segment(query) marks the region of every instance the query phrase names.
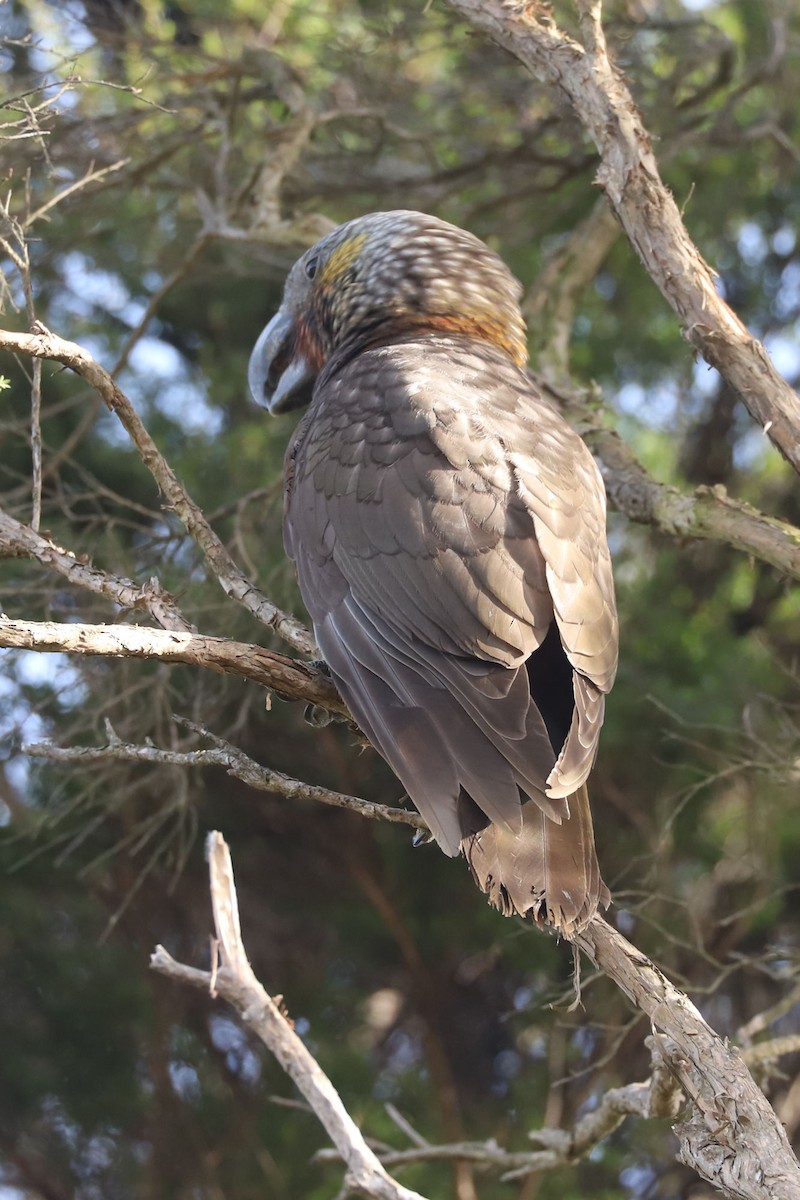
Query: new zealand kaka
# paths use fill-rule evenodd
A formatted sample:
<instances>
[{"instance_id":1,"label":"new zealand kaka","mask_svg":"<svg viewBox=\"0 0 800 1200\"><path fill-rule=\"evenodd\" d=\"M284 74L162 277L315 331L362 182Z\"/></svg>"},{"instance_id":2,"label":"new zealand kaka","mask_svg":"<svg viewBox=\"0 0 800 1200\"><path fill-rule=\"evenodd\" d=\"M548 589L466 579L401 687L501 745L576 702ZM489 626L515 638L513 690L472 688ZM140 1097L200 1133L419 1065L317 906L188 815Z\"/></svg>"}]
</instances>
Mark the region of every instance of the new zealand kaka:
<instances>
[{"instance_id":1,"label":"new zealand kaka","mask_svg":"<svg viewBox=\"0 0 800 1200\"><path fill-rule=\"evenodd\" d=\"M286 454L284 535L320 650L345 701L370 742L390 764L446 854L464 853L480 886L502 913L528 915L569 935L581 927L610 896L600 876L585 782L595 759L604 706L616 670L618 633L601 476L586 447L529 378L520 286L499 257L475 236L433 217L409 210L369 214L339 227L301 257L288 276L281 308L259 337L250 361L249 382L254 398L275 413L310 403Z\"/></svg>"}]
</instances>

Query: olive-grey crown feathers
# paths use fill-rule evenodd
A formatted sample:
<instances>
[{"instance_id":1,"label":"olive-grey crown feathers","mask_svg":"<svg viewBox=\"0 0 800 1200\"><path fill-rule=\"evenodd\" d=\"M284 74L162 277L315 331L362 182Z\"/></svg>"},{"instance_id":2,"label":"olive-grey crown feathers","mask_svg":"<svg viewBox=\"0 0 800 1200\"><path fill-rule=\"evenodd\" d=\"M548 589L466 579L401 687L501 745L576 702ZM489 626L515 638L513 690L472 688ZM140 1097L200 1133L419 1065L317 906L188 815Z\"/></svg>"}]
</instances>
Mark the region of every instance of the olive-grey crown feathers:
<instances>
[{"instance_id":1,"label":"olive-grey crown feathers","mask_svg":"<svg viewBox=\"0 0 800 1200\"><path fill-rule=\"evenodd\" d=\"M310 382L333 355L419 331L461 334L499 346L520 366L527 361L525 326L520 308L521 286L498 255L473 234L432 216L408 210L370 213L339 226L309 250L294 265L287 280L281 309L262 335L250 361L250 385L256 400L279 412L307 401Z\"/></svg>"}]
</instances>

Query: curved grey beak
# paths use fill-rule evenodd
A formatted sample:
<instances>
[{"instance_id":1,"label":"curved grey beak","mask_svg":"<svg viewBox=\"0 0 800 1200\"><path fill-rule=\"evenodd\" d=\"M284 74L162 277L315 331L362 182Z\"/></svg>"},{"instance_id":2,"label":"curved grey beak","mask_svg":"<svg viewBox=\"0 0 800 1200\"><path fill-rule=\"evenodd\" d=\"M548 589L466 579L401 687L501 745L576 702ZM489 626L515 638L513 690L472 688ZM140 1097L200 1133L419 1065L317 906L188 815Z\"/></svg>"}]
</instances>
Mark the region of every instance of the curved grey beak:
<instances>
[{"instance_id":1,"label":"curved grey beak","mask_svg":"<svg viewBox=\"0 0 800 1200\"><path fill-rule=\"evenodd\" d=\"M316 374L302 354L296 353L294 321L289 314L280 309L261 333L250 357L248 371L249 388L256 403L267 407L272 414L281 413L309 402Z\"/></svg>"}]
</instances>

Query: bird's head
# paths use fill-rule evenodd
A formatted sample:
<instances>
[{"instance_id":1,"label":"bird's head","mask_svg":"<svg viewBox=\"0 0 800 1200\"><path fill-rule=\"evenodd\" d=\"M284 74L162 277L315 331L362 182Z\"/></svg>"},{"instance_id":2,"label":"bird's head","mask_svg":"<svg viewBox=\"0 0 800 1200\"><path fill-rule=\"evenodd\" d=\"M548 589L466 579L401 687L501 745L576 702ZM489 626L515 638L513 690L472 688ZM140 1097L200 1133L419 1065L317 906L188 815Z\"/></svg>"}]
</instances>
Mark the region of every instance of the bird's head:
<instances>
[{"instance_id":1,"label":"bird's head","mask_svg":"<svg viewBox=\"0 0 800 1200\"><path fill-rule=\"evenodd\" d=\"M459 333L500 346L520 366L528 360L524 323L519 305L522 288L500 258L474 235L434 217L410 210L372 213L339 226L310 249L295 264L288 277L280 310L261 333L250 359L248 378L253 398L276 414L308 403L317 375L334 354L349 352L416 333Z\"/></svg>"}]
</instances>

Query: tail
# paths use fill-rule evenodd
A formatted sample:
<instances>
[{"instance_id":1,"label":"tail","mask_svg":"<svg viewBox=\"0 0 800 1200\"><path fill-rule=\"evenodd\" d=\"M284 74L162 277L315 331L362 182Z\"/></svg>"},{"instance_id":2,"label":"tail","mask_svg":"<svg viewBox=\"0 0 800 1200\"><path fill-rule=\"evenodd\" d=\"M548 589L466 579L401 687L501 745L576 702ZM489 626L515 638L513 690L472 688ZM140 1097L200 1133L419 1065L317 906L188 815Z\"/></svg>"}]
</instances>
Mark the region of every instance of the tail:
<instances>
[{"instance_id":1,"label":"tail","mask_svg":"<svg viewBox=\"0 0 800 1200\"><path fill-rule=\"evenodd\" d=\"M522 805L522 827L517 833L501 825L490 824L478 832L463 838L461 846L477 884L488 895L490 902L505 915L530 915L537 924L554 928L568 937L580 931L596 913L598 906L609 907L611 894L601 878L596 852L587 788L584 784L568 798L570 816L559 823L545 815L532 800Z\"/></svg>"}]
</instances>

